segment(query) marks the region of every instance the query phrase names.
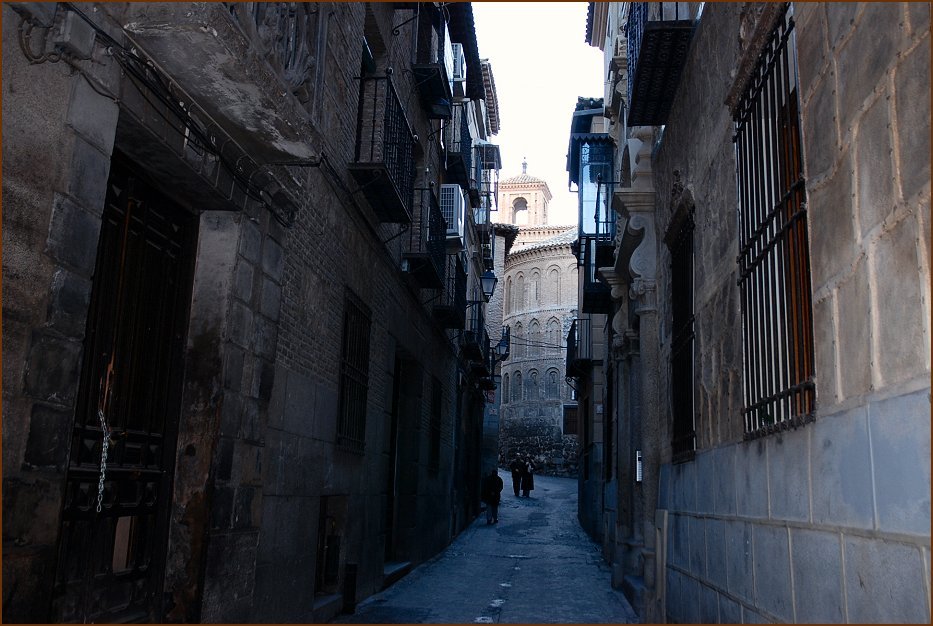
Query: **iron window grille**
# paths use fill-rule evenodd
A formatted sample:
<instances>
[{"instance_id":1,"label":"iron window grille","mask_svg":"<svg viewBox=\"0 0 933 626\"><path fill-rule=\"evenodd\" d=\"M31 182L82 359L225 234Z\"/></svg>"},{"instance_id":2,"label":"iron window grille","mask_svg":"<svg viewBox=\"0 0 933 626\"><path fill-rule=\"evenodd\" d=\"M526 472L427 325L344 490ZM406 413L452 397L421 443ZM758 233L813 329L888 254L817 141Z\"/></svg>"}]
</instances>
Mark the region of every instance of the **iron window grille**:
<instances>
[{"instance_id":1,"label":"iron window grille","mask_svg":"<svg viewBox=\"0 0 933 626\"><path fill-rule=\"evenodd\" d=\"M738 258L745 355L744 423L747 438L810 422L815 408L814 358L805 184L802 167L793 18L786 6L760 56L758 64L735 111L735 139L740 245Z\"/></svg>"},{"instance_id":2,"label":"iron window grille","mask_svg":"<svg viewBox=\"0 0 933 626\"><path fill-rule=\"evenodd\" d=\"M578 406L566 405L563 408L563 435L578 435L579 429L577 417L578 411Z\"/></svg>"},{"instance_id":3,"label":"iron window grille","mask_svg":"<svg viewBox=\"0 0 933 626\"><path fill-rule=\"evenodd\" d=\"M371 313L366 305L348 290L346 295L343 331L343 344L340 374L340 398L339 419L337 427L337 447L353 452L363 453L365 441L365 427L367 408Z\"/></svg>"},{"instance_id":4,"label":"iron window grille","mask_svg":"<svg viewBox=\"0 0 933 626\"><path fill-rule=\"evenodd\" d=\"M678 462L693 458L696 444L694 394L694 337L694 223L692 216L688 216L678 230L671 245L672 334L671 353L671 384L673 420L672 429L672 447L673 461Z\"/></svg>"},{"instance_id":5,"label":"iron window grille","mask_svg":"<svg viewBox=\"0 0 933 626\"><path fill-rule=\"evenodd\" d=\"M428 467L433 471L439 470L441 434L441 427L442 421L441 417L442 405L442 389L440 381L435 377L432 381L431 410L429 425L430 425L429 432L430 439L429 444Z\"/></svg>"}]
</instances>

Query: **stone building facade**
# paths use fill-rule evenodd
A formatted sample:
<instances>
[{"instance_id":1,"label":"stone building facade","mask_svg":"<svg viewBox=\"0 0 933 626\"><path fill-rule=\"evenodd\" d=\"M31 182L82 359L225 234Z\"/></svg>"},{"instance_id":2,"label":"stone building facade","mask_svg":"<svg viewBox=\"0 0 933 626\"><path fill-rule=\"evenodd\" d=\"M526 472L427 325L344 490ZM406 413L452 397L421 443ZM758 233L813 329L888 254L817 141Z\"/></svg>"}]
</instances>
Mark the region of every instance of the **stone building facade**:
<instances>
[{"instance_id":1,"label":"stone building facade","mask_svg":"<svg viewBox=\"0 0 933 626\"><path fill-rule=\"evenodd\" d=\"M930 8L928 4L835 3L723 4L669 3L592 3L586 36L604 51L608 83L602 106L613 150L611 184L604 187L618 218L609 254L593 265L611 300L601 369L581 376L603 382L606 413L602 510L588 512L588 527L597 530L616 586L624 590L646 622L928 622L930 618L930 95ZM667 37L670 85L653 83L648 32Z\"/></svg>"},{"instance_id":2,"label":"stone building facade","mask_svg":"<svg viewBox=\"0 0 933 626\"><path fill-rule=\"evenodd\" d=\"M547 225L547 207L552 195L546 182L527 173L527 164L523 163L523 174L504 179L499 186L499 211L519 230L504 259L501 277L503 324L510 329L511 347L509 359L501 366L499 450L499 464L506 467L516 455L531 456L539 473L575 476L577 471L577 432L568 432L566 425L573 425L576 407L572 389L565 380L565 362L563 340L576 308L576 262L570 248L577 230L568 227Z\"/></svg>"},{"instance_id":3,"label":"stone building facade","mask_svg":"<svg viewBox=\"0 0 933 626\"><path fill-rule=\"evenodd\" d=\"M481 64L468 2L440 11L432 3L5 3L3 9L3 538L3 621L325 622L440 550L478 514L482 415L489 373L482 336L466 317L466 299L476 300L489 234L486 160L471 160L474 142L489 142L498 124L489 69ZM458 184L470 200L460 216L467 244L452 251L437 196L441 184ZM455 82L446 62L451 42L459 43L467 77ZM452 101L463 124L450 125Z\"/></svg>"}]
</instances>

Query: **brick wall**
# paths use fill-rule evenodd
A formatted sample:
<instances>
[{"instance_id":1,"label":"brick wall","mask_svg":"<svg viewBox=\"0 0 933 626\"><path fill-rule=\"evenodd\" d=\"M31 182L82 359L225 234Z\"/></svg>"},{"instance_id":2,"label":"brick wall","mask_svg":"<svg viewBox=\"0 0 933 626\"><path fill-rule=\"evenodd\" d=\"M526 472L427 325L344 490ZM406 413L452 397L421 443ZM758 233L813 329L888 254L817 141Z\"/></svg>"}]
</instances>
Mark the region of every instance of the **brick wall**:
<instances>
[{"instance_id":1,"label":"brick wall","mask_svg":"<svg viewBox=\"0 0 933 626\"><path fill-rule=\"evenodd\" d=\"M570 387L565 381L566 351L557 347L543 347L537 344L564 345L569 327L576 314L576 261L571 252L569 244L542 245L514 248L505 261L503 298L509 298L509 302L503 302L504 324L511 327L512 346L509 359L502 364L503 392L507 389L509 396L500 395L500 415L499 465L508 466L516 453L534 456L539 473L558 475L577 475L578 442L576 435L563 434L563 406L573 404ZM548 398L548 380L556 372L557 398ZM519 395L515 387L516 373L521 373L523 389ZM519 293L519 284L524 284L524 293Z\"/></svg>"}]
</instances>

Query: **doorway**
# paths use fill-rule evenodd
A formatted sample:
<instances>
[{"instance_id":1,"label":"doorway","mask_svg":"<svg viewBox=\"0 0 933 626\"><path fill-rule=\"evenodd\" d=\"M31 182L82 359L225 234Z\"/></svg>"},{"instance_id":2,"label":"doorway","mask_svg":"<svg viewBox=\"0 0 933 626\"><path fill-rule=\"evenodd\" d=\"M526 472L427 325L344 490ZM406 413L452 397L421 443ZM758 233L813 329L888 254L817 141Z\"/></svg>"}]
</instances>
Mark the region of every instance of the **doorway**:
<instances>
[{"instance_id":1,"label":"doorway","mask_svg":"<svg viewBox=\"0 0 933 626\"><path fill-rule=\"evenodd\" d=\"M53 622L156 622L162 620L162 587L183 376L183 364L198 225L197 217L158 192L124 157L114 153L102 221L84 345L84 353L65 485L51 616ZM102 469L103 433L109 432L106 463Z\"/></svg>"}]
</instances>

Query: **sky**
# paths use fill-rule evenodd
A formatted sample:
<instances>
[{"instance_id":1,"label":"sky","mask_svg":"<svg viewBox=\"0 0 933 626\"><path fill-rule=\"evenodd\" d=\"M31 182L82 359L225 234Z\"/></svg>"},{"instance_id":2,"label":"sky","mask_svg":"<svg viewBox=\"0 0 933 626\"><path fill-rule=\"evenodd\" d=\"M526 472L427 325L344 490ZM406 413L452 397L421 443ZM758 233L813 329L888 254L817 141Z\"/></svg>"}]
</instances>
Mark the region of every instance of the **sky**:
<instances>
[{"instance_id":1,"label":"sky","mask_svg":"<svg viewBox=\"0 0 933 626\"><path fill-rule=\"evenodd\" d=\"M491 140L500 146L502 165L500 180L520 174L523 157L528 161L528 173L546 181L553 195L549 208L549 223L553 225L571 225L577 222L577 195L568 191L566 160L571 118L578 96L599 97L603 96L602 51L585 43L587 2L472 2L480 58L489 58L492 67L500 110L500 132Z\"/></svg>"}]
</instances>

